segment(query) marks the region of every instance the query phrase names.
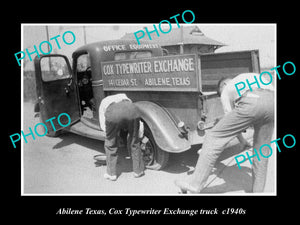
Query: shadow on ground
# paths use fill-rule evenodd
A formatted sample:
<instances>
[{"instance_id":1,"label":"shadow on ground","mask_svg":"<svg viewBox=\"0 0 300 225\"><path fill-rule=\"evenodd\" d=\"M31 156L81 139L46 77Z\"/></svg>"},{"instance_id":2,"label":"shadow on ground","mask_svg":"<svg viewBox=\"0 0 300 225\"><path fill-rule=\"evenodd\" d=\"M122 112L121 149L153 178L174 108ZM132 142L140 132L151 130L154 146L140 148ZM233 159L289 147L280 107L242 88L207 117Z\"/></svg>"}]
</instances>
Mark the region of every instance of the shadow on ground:
<instances>
[{"instance_id":1,"label":"shadow on ground","mask_svg":"<svg viewBox=\"0 0 300 225\"><path fill-rule=\"evenodd\" d=\"M80 145L81 146L91 150L97 151L101 153L104 153L103 142L98 140L93 139L78 135L71 133L63 133L58 137L61 141L54 145L53 148L54 149L60 149L64 147L66 147L72 144Z\"/></svg>"},{"instance_id":2,"label":"shadow on ground","mask_svg":"<svg viewBox=\"0 0 300 225\"><path fill-rule=\"evenodd\" d=\"M228 162L224 164L226 160L232 162L234 156L242 152L241 145L234 142L224 150L216 163L213 173L219 180L223 180L223 183L212 186L214 179L208 183L203 191L205 193L224 193L230 191L237 191L242 190L246 192L250 192L249 182L251 184L252 179L251 175L251 168L242 166L241 170L237 169L236 165L228 166ZM168 165L161 171L173 174L180 174L185 173L188 175L192 174L197 162L198 156L197 150L201 149L202 144L193 146L190 150L182 153L170 154ZM61 141L53 146L53 149L58 150L71 145L74 144L81 146L89 150L95 151L95 154L105 154L104 147L104 142L69 133L65 133L58 137ZM118 166L118 175L132 171L132 162L128 157L129 153L124 147L119 151ZM105 166L104 162L94 161L95 167Z\"/></svg>"}]
</instances>

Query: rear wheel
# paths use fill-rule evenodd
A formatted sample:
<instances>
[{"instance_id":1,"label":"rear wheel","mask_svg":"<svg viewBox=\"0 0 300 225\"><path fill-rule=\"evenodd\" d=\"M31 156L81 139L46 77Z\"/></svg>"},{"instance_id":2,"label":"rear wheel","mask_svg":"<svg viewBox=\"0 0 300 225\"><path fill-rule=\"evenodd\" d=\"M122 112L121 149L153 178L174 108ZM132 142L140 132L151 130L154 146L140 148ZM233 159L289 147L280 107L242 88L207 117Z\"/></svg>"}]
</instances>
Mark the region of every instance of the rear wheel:
<instances>
[{"instance_id":1,"label":"rear wheel","mask_svg":"<svg viewBox=\"0 0 300 225\"><path fill-rule=\"evenodd\" d=\"M46 136L51 137L57 137L62 134L62 130L56 131L51 131L49 132L48 126L47 128L47 132ZM42 123L46 125L47 127L47 125L43 120L42 122L41 116L39 112L37 112L35 116L36 123ZM38 126L36 132L39 134L45 134L46 132L46 130L44 126Z\"/></svg>"},{"instance_id":2,"label":"rear wheel","mask_svg":"<svg viewBox=\"0 0 300 225\"><path fill-rule=\"evenodd\" d=\"M145 147L142 150L144 162L147 169L158 170L163 169L167 164L169 157L169 153L164 151L158 147L150 130L147 125L146 127L145 125L144 137L145 135L148 139L149 140L145 143Z\"/></svg>"}]
</instances>

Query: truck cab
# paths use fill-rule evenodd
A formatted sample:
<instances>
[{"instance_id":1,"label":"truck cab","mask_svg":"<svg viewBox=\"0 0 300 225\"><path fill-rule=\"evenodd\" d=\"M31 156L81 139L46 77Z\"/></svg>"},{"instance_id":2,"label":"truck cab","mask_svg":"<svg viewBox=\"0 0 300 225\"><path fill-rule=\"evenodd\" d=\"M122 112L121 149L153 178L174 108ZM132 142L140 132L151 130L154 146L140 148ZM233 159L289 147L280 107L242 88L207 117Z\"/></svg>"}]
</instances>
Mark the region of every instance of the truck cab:
<instances>
[{"instance_id":1,"label":"truck cab","mask_svg":"<svg viewBox=\"0 0 300 225\"><path fill-rule=\"evenodd\" d=\"M163 168L167 164L169 153L178 153L189 150L193 145L202 143L206 130L212 127L224 114L219 97L216 92L216 84L221 77L231 77L244 72L260 72L258 50L226 53L193 54L169 56L166 51L157 44L150 41L145 41L138 45L135 40L111 40L87 44L77 49L72 55L72 67L67 57L63 55L53 54L36 57L34 62L35 66L37 94L38 101L35 109L39 112L42 122L61 113L67 113L71 118L71 125L65 128L59 127L63 130L103 141L105 136L99 125L98 109L103 98L109 95L124 93L139 107L145 129L144 134L148 139L143 153L147 168L158 170ZM53 126L48 126L48 136L56 136L62 131L58 129L53 130Z\"/></svg>"}]
</instances>

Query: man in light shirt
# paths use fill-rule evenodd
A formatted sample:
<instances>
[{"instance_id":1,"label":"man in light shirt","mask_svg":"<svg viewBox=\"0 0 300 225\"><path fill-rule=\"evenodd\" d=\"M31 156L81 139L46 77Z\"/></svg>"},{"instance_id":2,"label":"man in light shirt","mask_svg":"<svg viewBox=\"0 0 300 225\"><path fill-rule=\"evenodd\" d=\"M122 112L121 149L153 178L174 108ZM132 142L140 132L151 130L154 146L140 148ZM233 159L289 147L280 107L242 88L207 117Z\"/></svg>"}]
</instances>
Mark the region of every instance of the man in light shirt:
<instances>
[{"instance_id":1,"label":"man in light shirt","mask_svg":"<svg viewBox=\"0 0 300 225\"><path fill-rule=\"evenodd\" d=\"M128 131L128 146L131 150L131 152L133 167L134 177L139 177L144 175L144 163L142 158L142 154L140 144L140 111L125 94L118 94L114 95L108 96L102 100L99 109L99 114L100 126L103 131L105 131L106 135L104 147L105 147L107 167L107 171L104 175L105 178L113 181L117 179L117 163L118 153L117 155L118 147L118 141L120 130L125 129Z\"/></svg>"},{"instance_id":2,"label":"man in light shirt","mask_svg":"<svg viewBox=\"0 0 300 225\"><path fill-rule=\"evenodd\" d=\"M272 85L256 85L254 77L258 78L260 74L250 73L245 73L239 75L232 79L221 79L218 85L218 92L221 96L221 101L224 109L225 115L206 135L203 143L202 148L199 152L199 157L194 172L187 181L181 180L176 180L175 183L183 192L199 193L203 189L213 167L218 158L223 151L226 144L237 136L243 146L248 146L247 142L243 137L241 133L250 126L254 126L253 149L259 149L261 145L270 143L273 134L274 120L274 94ZM268 158L260 157L260 162L257 157L253 157L252 176L253 179L252 192L263 192L265 184L267 170ZM238 95L235 84L242 82L247 82L253 85L245 87ZM263 148L262 155L268 155L269 148ZM268 82L262 79L262 81L267 84Z\"/></svg>"}]
</instances>

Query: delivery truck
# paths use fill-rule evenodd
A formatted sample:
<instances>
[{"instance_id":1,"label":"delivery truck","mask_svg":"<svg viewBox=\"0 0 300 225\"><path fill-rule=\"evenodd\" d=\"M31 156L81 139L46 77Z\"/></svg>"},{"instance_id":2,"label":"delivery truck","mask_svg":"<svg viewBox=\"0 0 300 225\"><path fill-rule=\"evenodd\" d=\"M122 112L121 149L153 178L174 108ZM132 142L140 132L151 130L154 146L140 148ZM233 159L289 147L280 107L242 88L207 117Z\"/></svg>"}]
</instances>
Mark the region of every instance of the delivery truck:
<instances>
[{"instance_id":1,"label":"delivery truck","mask_svg":"<svg viewBox=\"0 0 300 225\"><path fill-rule=\"evenodd\" d=\"M109 40L84 45L73 52L71 62L66 56L57 54L42 55L34 59L36 80L37 102L34 111L40 115L41 121L45 121L49 118L56 117L62 113L67 113L71 119L71 124L67 127L55 126L60 128L53 131L53 126L47 124L48 136L58 136L63 130L103 141L105 136L99 125L98 109L102 99L109 95L124 93L137 105L141 112L141 119L144 125L144 135L147 137L143 154L147 169L161 170L167 164L170 153L179 153L190 150L192 145L201 144L208 129L212 128L224 114L220 99L216 90L218 81L224 77L233 77L240 73L253 72L260 73L259 54L258 50L218 53L169 55L167 51L152 41L144 41L139 45L133 40Z\"/></svg>"}]
</instances>

